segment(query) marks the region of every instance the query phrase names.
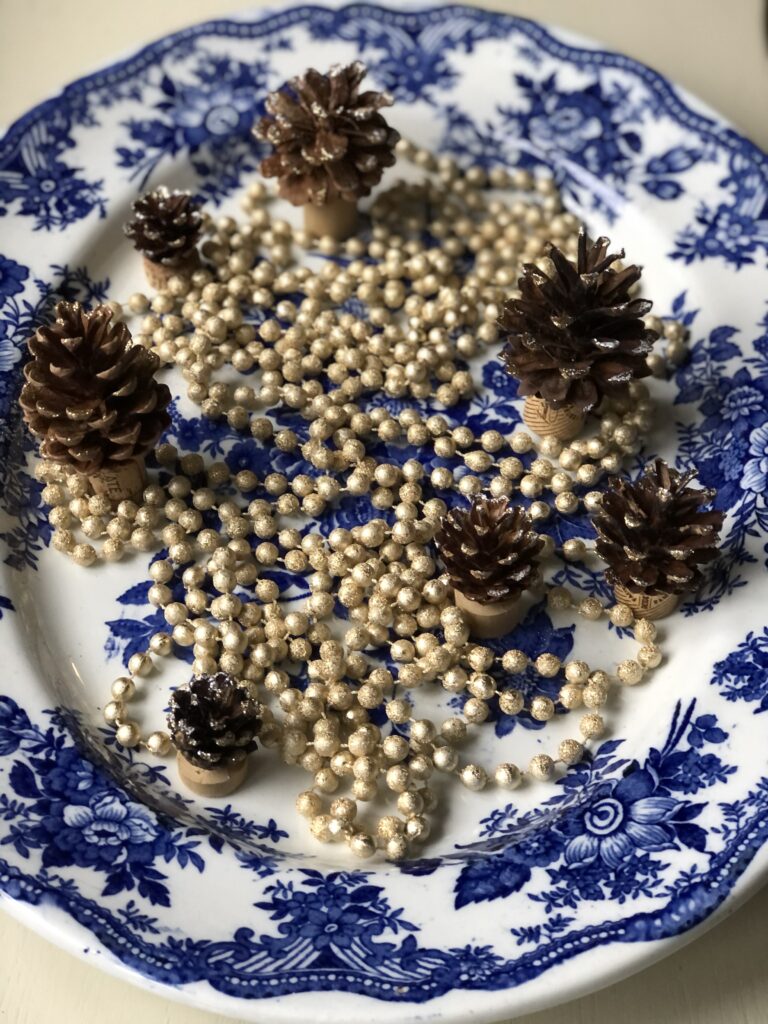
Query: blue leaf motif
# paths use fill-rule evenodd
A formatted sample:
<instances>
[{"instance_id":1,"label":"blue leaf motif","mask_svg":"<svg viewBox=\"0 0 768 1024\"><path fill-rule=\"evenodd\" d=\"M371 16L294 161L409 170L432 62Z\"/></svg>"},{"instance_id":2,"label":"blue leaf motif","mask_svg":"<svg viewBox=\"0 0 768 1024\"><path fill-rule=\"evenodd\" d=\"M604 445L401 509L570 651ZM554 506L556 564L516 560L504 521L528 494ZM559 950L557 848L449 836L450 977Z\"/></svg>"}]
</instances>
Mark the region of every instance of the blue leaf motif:
<instances>
[{"instance_id":1,"label":"blue leaf motif","mask_svg":"<svg viewBox=\"0 0 768 1024\"><path fill-rule=\"evenodd\" d=\"M10 779L11 785L15 793L20 797L33 798L39 797L42 795L39 790L36 783L34 774L28 766L20 762L16 762L13 766L10 773Z\"/></svg>"}]
</instances>

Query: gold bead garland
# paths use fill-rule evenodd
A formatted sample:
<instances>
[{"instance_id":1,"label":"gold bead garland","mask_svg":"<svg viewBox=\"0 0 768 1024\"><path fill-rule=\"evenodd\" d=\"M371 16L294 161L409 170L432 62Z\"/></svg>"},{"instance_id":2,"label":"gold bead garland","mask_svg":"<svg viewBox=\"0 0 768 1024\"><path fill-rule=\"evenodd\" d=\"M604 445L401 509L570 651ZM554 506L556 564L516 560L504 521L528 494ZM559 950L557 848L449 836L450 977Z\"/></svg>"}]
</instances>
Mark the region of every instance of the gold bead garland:
<instances>
[{"instance_id":1,"label":"gold bead garland","mask_svg":"<svg viewBox=\"0 0 768 1024\"><path fill-rule=\"evenodd\" d=\"M635 685L662 660L651 622L634 622L639 655L621 662L613 674L543 652L531 667L544 679L565 675L557 700L535 693L526 706L521 691L496 681L527 670L528 658L514 649L501 656L472 643L429 544L446 506L439 493L523 495L537 521L599 507L601 477L617 471L650 425L652 406L644 384L633 383L624 402L605 403L595 432L566 444L516 430L507 438L494 429L481 434L414 407L392 415L383 407L361 408L366 395L380 391L395 399L435 397L448 410L475 391L471 373L458 365L499 340L495 320L525 261L544 261L547 240L572 253L579 224L561 206L553 180L498 168L461 171L454 162L401 142L399 152L433 175L418 187L401 182L374 202L372 239L318 240L324 256L347 255L346 267L329 259L318 272L292 264L292 247L311 241L266 211L267 190L257 181L242 200L249 222L207 218L203 252L213 267L172 279L150 300L139 292L113 311L145 317L134 339L180 369L190 398L204 414L284 453L299 452L319 475L253 474L160 445L156 458L168 481L147 486L141 503L121 502L116 509L63 469L41 462L37 471L53 529L52 545L84 566L166 546L169 558L152 563L149 602L163 611L169 630L157 633L115 684L104 714L121 744L164 754L171 748L168 734L155 730L144 739L126 709L156 657L168 657L176 643L192 649L196 674L221 669L245 680L265 706L262 742L312 775L312 785L296 802L320 841L345 840L354 854L368 858L378 847L395 860L427 838L436 797L428 782L434 771L454 776L470 790L551 778L558 766L577 763L605 727L600 713L614 684ZM526 713L547 722L559 711L584 707L577 739L561 740L554 757L538 753L524 769L505 761L489 773L481 765L461 763L456 746L489 717L492 699L504 715ZM394 524L381 519L324 536L281 525L281 517L316 517L345 497L367 495L375 509L394 512ZM418 717L402 695L439 680L448 692L468 694L462 713L439 724ZM561 587L547 593L552 610L573 609L590 621L607 615L615 626L632 627L632 613L620 604L607 611L594 597L576 601ZM279 588L260 573L276 564L308 580L306 611L282 614ZM373 443L416 446L427 457L458 460L458 469L376 461L368 452ZM356 804L371 802L383 790L397 806L364 831ZM276 428L263 411L278 406L294 410L307 425L305 440L297 429ZM227 364L243 375L259 370L260 388L212 379ZM685 341L679 324L660 324L673 363ZM342 642L329 629L336 599L346 608L349 624ZM582 561L589 553L583 541L571 538L559 550L566 561ZM387 646L397 673L371 663L364 652ZM309 682L303 691L291 685L290 662L306 662ZM384 737L369 715L382 706L396 731ZM352 298L368 305L366 319L337 308ZM486 185L528 195L508 202L485 193ZM185 600L174 601L168 584L180 575ZM410 212L402 225L392 215L405 198ZM244 321L250 305L263 311L259 325ZM216 512L220 528L204 527L203 512ZM415 225L425 226L438 244L427 246ZM468 273L459 267L468 254L475 260ZM332 796L345 785L353 796ZM653 372L664 372L660 355Z\"/></svg>"}]
</instances>

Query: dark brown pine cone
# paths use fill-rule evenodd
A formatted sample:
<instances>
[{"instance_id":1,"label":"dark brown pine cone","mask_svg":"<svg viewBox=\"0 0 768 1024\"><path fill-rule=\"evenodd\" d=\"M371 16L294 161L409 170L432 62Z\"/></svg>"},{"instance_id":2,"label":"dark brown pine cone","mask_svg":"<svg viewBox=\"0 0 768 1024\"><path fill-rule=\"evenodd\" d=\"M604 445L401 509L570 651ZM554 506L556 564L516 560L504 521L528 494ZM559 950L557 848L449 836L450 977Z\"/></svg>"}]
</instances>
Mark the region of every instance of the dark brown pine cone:
<instances>
[{"instance_id":1,"label":"dark brown pine cone","mask_svg":"<svg viewBox=\"0 0 768 1024\"><path fill-rule=\"evenodd\" d=\"M466 597L484 605L513 599L538 581L539 575L536 559L543 545L542 538L532 529L530 517L524 508L510 505L505 497L488 499L475 497L469 509L455 507L446 514L436 537L438 551L448 573L452 586Z\"/></svg>"},{"instance_id":2,"label":"dark brown pine cone","mask_svg":"<svg viewBox=\"0 0 768 1024\"><path fill-rule=\"evenodd\" d=\"M630 297L630 289L641 278L641 268L633 264L617 272L611 265L624 256L624 251L607 255L609 239L602 237L592 244L583 229L579 235L576 265L553 245L549 254L555 268L551 276L532 264L527 264L518 284L522 297L507 302L498 323L509 339L502 355L508 372L520 380L519 394L538 396L554 408L569 406L586 413L598 405L603 396L618 397L625 393L628 381L650 374L646 359L658 334L646 327L642 318L653 306L649 300Z\"/></svg>"},{"instance_id":3,"label":"dark brown pine cone","mask_svg":"<svg viewBox=\"0 0 768 1024\"><path fill-rule=\"evenodd\" d=\"M368 71L360 61L344 66L335 66L326 75L311 69L268 96L266 103L267 114L253 128L256 135L272 145L274 151L261 162L263 175L278 178L280 195L295 205L310 203L321 205L338 198L352 202L368 194L380 180L384 169L395 163L394 147L401 136L387 124L379 110L393 103L389 94L373 91L359 92L359 86Z\"/></svg>"},{"instance_id":4,"label":"dark brown pine cone","mask_svg":"<svg viewBox=\"0 0 768 1024\"><path fill-rule=\"evenodd\" d=\"M226 673L219 672L214 675L203 675L195 677L172 693L167 720L171 738L177 749L191 764L204 769L241 763L247 755L256 749L256 740L262 724L260 704L251 697L247 689Z\"/></svg>"},{"instance_id":5,"label":"dark brown pine cone","mask_svg":"<svg viewBox=\"0 0 768 1024\"><path fill-rule=\"evenodd\" d=\"M698 588L704 579L699 566L716 559L718 534L723 522L723 513L716 510L702 511L700 507L711 502L716 492L688 486L695 474L692 470L682 475L658 458L636 482L615 478L604 493L600 509L593 521L597 534L596 551L607 563L606 577L613 587L619 585L633 592L651 595L680 593Z\"/></svg>"},{"instance_id":6,"label":"dark brown pine cone","mask_svg":"<svg viewBox=\"0 0 768 1024\"><path fill-rule=\"evenodd\" d=\"M161 186L147 193L134 202L132 207L133 217L124 225L124 232L138 250L152 262L172 267L184 264L194 255L201 234L203 221L201 204L191 197L190 193L182 191L169 191L167 187Z\"/></svg>"},{"instance_id":7,"label":"dark brown pine cone","mask_svg":"<svg viewBox=\"0 0 768 1024\"><path fill-rule=\"evenodd\" d=\"M87 312L79 303L60 302L56 309L57 321L39 328L28 344L32 357L24 369L25 380L19 400L31 432L41 439L40 450L44 458L69 465L86 476L148 454L171 420L166 410L171 398L167 385L156 382L154 375L159 365L156 355L133 343L125 323L111 324L112 312L106 305Z\"/></svg>"}]
</instances>

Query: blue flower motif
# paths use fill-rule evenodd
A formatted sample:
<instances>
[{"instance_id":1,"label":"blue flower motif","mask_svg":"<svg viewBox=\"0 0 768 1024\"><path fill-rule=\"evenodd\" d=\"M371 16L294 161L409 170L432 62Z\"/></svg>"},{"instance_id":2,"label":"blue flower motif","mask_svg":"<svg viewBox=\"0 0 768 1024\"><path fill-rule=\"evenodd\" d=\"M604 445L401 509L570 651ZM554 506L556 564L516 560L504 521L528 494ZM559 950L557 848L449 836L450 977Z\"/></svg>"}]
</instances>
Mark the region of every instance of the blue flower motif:
<instances>
[{"instance_id":1,"label":"blue flower motif","mask_svg":"<svg viewBox=\"0 0 768 1024\"><path fill-rule=\"evenodd\" d=\"M55 801L50 812L42 821L42 826L48 833L53 847L66 856L66 861L84 867L111 868L125 861L132 863L151 863L159 853L156 846L162 835L150 810L138 803L128 801L121 792L114 790L101 790L91 795L87 803L70 803Z\"/></svg>"},{"instance_id":2,"label":"blue flower motif","mask_svg":"<svg viewBox=\"0 0 768 1024\"><path fill-rule=\"evenodd\" d=\"M613 133L613 128L603 103L586 92L572 93L560 93L554 92L543 97L539 112L527 121L531 140L544 151L554 148L574 154L583 154L594 146L604 135Z\"/></svg>"},{"instance_id":3,"label":"blue flower motif","mask_svg":"<svg viewBox=\"0 0 768 1024\"><path fill-rule=\"evenodd\" d=\"M768 377L753 378L746 367L742 367L732 376L725 374L717 379L717 388L703 400L700 408L705 417L699 428L702 433L711 433L717 438L728 438L744 436L752 429L761 425L765 418L765 410L768 405Z\"/></svg>"},{"instance_id":4,"label":"blue flower motif","mask_svg":"<svg viewBox=\"0 0 768 1024\"><path fill-rule=\"evenodd\" d=\"M296 930L296 934L311 941L314 948L319 951L332 945L338 948L348 948L355 937L370 933L370 923L363 920L360 911L353 906L338 904L325 907L315 907L308 910L306 917ZM290 926L284 924L279 930L288 930Z\"/></svg>"},{"instance_id":5,"label":"blue flower motif","mask_svg":"<svg viewBox=\"0 0 768 1024\"><path fill-rule=\"evenodd\" d=\"M706 233L700 242L700 249L703 256L721 256L743 259L744 254L752 252L756 247L756 237L759 233L757 223L751 216L738 212L735 208L721 206L707 229Z\"/></svg>"},{"instance_id":6,"label":"blue flower motif","mask_svg":"<svg viewBox=\"0 0 768 1024\"><path fill-rule=\"evenodd\" d=\"M231 83L225 82L209 88L190 86L179 90L171 114L174 125L179 129L185 143L194 149L209 139L247 132L254 120L255 98L252 86L238 88Z\"/></svg>"},{"instance_id":7,"label":"blue flower motif","mask_svg":"<svg viewBox=\"0 0 768 1024\"><path fill-rule=\"evenodd\" d=\"M0 254L0 301L23 291L25 282L29 276L29 269L13 260Z\"/></svg>"},{"instance_id":8,"label":"blue flower motif","mask_svg":"<svg viewBox=\"0 0 768 1024\"><path fill-rule=\"evenodd\" d=\"M653 777L648 771L640 770L631 773L614 786L607 789L605 795L591 804L577 819L582 831L567 842L565 849L565 860L568 865L575 866L590 864L599 859L610 868L616 869L637 850L658 851L674 847L674 830L667 824L681 808L681 804L673 798L654 794L656 787Z\"/></svg>"},{"instance_id":9,"label":"blue flower motif","mask_svg":"<svg viewBox=\"0 0 768 1024\"><path fill-rule=\"evenodd\" d=\"M749 454L753 457L746 463L741 480L741 486L745 489L764 496L768 490L768 425L762 425L753 430L749 438Z\"/></svg>"}]
</instances>

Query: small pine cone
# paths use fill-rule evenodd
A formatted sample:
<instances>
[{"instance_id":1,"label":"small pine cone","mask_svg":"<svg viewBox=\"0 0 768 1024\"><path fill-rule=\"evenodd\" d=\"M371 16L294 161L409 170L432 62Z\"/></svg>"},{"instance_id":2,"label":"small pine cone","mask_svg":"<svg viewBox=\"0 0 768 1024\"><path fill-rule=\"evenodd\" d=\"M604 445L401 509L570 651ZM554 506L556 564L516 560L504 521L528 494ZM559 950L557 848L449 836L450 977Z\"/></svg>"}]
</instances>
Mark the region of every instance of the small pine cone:
<instances>
[{"instance_id":1,"label":"small pine cone","mask_svg":"<svg viewBox=\"0 0 768 1024\"><path fill-rule=\"evenodd\" d=\"M711 502L715 492L688 486L695 472L679 473L659 458L636 482L615 478L604 493L600 508L593 521L597 534L596 551L607 564L606 577L612 586L621 586L634 593L644 593L649 595L676 594L698 589L704 579L700 567L717 557L717 541L724 514L717 510L702 511L700 507Z\"/></svg>"},{"instance_id":2,"label":"small pine cone","mask_svg":"<svg viewBox=\"0 0 768 1024\"><path fill-rule=\"evenodd\" d=\"M25 380L19 400L30 431L41 439L40 450L42 457L70 466L83 475L91 475L106 467L117 468L132 458L140 458L149 453L171 420L166 410L171 398L167 385L156 382L154 375L159 364L156 356L139 345L132 345L130 332L124 323L111 324L112 310L103 305L86 312L79 303L60 302L56 309L56 321L38 329L28 344L32 357L24 369Z\"/></svg>"},{"instance_id":3,"label":"small pine cone","mask_svg":"<svg viewBox=\"0 0 768 1024\"><path fill-rule=\"evenodd\" d=\"M200 768L209 769L222 765L235 765L242 762L248 754L256 749L256 740L262 724L261 706L237 680L222 671L212 675L203 675L195 677L172 693L167 721L171 737L178 751L192 764Z\"/></svg>"},{"instance_id":4,"label":"small pine cone","mask_svg":"<svg viewBox=\"0 0 768 1024\"><path fill-rule=\"evenodd\" d=\"M352 202L368 194L380 180L384 169L395 163L394 148L400 137L388 124L379 111L393 102L389 94L373 91L359 92L359 86L368 71L360 61L344 66L335 66L326 75L311 69L268 96L266 103L267 114L255 125L254 134L273 146L273 152L261 162L263 175L278 178L280 195L295 205L310 203L322 205L336 198Z\"/></svg>"},{"instance_id":5,"label":"small pine cone","mask_svg":"<svg viewBox=\"0 0 768 1024\"><path fill-rule=\"evenodd\" d=\"M604 396L621 397L630 381L650 374L646 359L658 334L646 327L643 318L652 307L651 301L631 297L631 289L641 278L641 269L634 264L617 271L611 265L624 256L624 252L608 254L609 239L602 237L590 243L583 228L579 236L577 261L574 265L557 247L551 247L549 255L554 267L551 276L535 265L527 263L518 284L522 297L507 302L498 323L509 339L502 355L508 372L519 380L520 395L542 397L552 408L570 407L585 413L596 407Z\"/></svg>"},{"instance_id":6,"label":"small pine cone","mask_svg":"<svg viewBox=\"0 0 768 1024\"><path fill-rule=\"evenodd\" d=\"M124 225L124 232L134 245L149 261L172 268L186 264L195 253L202 229L203 219L201 204L191 197L190 193L182 191L170 191L164 185L136 199L132 207L133 217Z\"/></svg>"},{"instance_id":7,"label":"small pine cone","mask_svg":"<svg viewBox=\"0 0 768 1024\"><path fill-rule=\"evenodd\" d=\"M453 587L469 599L485 604L511 600L538 582L539 572L536 559L543 546L543 539L532 529L530 517L524 508L511 505L503 498L474 498L469 509L453 508L445 515L436 538L436 545Z\"/></svg>"}]
</instances>

